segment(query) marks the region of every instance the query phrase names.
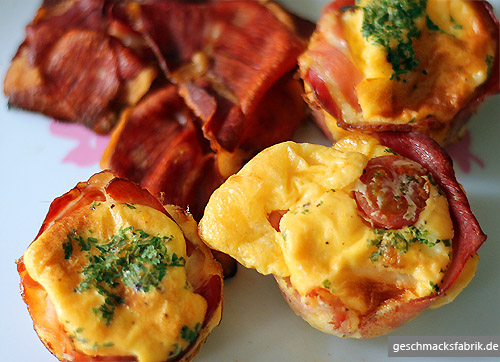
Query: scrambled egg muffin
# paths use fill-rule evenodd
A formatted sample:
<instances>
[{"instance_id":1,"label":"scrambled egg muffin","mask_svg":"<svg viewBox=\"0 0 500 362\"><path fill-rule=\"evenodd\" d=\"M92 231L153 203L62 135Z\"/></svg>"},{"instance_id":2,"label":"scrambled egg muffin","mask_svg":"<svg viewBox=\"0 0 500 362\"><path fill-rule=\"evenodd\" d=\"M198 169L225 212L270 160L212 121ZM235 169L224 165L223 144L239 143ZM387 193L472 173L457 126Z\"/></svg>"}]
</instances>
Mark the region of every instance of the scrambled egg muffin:
<instances>
[{"instance_id":1,"label":"scrambled egg muffin","mask_svg":"<svg viewBox=\"0 0 500 362\"><path fill-rule=\"evenodd\" d=\"M453 288L443 282L454 257L459 258L460 251L454 256L455 221L451 214L448 194L441 189L432 173L416 162L379 143L375 138L358 134L341 140L332 147L286 142L270 147L259 154L235 175L230 177L211 197L199 226L201 238L211 247L229 254L245 266L264 274L273 274L291 307L314 327L335 335L353 337L371 337L388 332L436 301L438 295L440 304L451 301L473 277L478 259L474 249L465 259L468 264L461 273L453 266L454 279L459 273L461 280L453 283ZM479 228L476 234L482 236Z\"/></svg>"}]
</instances>

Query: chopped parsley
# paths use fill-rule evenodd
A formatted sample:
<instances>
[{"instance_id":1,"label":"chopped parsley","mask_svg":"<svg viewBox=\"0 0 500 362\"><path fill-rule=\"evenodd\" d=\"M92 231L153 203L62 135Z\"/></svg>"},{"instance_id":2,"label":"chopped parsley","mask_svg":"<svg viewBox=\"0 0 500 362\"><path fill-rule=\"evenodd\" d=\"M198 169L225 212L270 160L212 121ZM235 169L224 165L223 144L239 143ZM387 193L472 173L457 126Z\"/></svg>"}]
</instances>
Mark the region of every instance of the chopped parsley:
<instances>
[{"instance_id":1,"label":"chopped parsley","mask_svg":"<svg viewBox=\"0 0 500 362\"><path fill-rule=\"evenodd\" d=\"M78 235L76 230L73 230L73 232L67 234L66 246L63 245L63 248L68 249L68 256L67 258L65 253L65 258L67 259L71 256L73 249L73 242L76 242L80 247L80 251L88 251L91 249L92 245L97 243L99 241L95 238L91 237L89 237L85 240L82 236Z\"/></svg>"},{"instance_id":2,"label":"chopped parsley","mask_svg":"<svg viewBox=\"0 0 500 362\"><path fill-rule=\"evenodd\" d=\"M334 291L332 282L328 279L324 279L321 285L324 289L325 289L333 293Z\"/></svg>"},{"instance_id":3,"label":"chopped parsley","mask_svg":"<svg viewBox=\"0 0 500 362\"><path fill-rule=\"evenodd\" d=\"M180 332L181 338L185 340L190 343L194 342L198 336L199 332L201 328L201 323L197 322L193 329L192 329L185 325L183 325ZM169 360L174 359L178 357L182 354L183 350L181 346L179 344L175 343L173 346L173 350L169 353Z\"/></svg>"},{"instance_id":4,"label":"chopped parsley","mask_svg":"<svg viewBox=\"0 0 500 362\"><path fill-rule=\"evenodd\" d=\"M361 7L363 14L363 19L361 31L363 36L369 41L384 48L387 53L387 60L392 66L393 72L391 79L401 80L401 76L416 69L419 64L419 60L416 55L413 45L413 39L418 39L421 35L421 31L416 22L417 19L425 16L425 23L427 28L432 31L440 31L439 27L426 15L427 0L374 0Z\"/></svg>"},{"instance_id":5,"label":"chopped parsley","mask_svg":"<svg viewBox=\"0 0 500 362\"><path fill-rule=\"evenodd\" d=\"M104 348L109 348L114 346L114 343L112 342L105 342L101 344L94 342L92 346L93 351Z\"/></svg>"},{"instance_id":6,"label":"chopped parsley","mask_svg":"<svg viewBox=\"0 0 500 362\"><path fill-rule=\"evenodd\" d=\"M65 259L69 259L71 256L73 252L73 248L72 239L70 235L68 233L67 239L62 243L62 247L63 247Z\"/></svg>"},{"instance_id":7,"label":"chopped parsley","mask_svg":"<svg viewBox=\"0 0 500 362\"><path fill-rule=\"evenodd\" d=\"M453 25L453 29L455 29L459 30L463 29L462 25L458 24L452 16L450 14L450 21Z\"/></svg>"},{"instance_id":8,"label":"chopped parsley","mask_svg":"<svg viewBox=\"0 0 500 362\"><path fill-rule=\"evenodd\" d=\"M201 327L201 323L197 323L193 329L191 329L187 326L186 325L182 326L181 331L181 338L191 343L192 342L197 338L199 332Z\"/></svg>"},{"instance_id":9,"label":"chopped parsley","mask_svg":"<svg viewBox=\"0 0 500 362\"><path fill-rule=\"evenodd\" d=\"M425 245L429 247L432 247L439 243L443 243L447 247L451 246L451 242L448 238L442 240L438 239L434 242L428 239L428 231L414 226L408 226L398 230L374 229L375 237L376 238L367 240L370 246L374 246L378 249L370 255L370 259L374 262L378 261L380 257L384 255L388 249L395 249L401 254L406 253L412 244L416 244Z\"/></svg>"},{"instance_id":10,"label":"chopped parsley","mask_svg":"<svg viewBox=\"0 0 500 362\"><path fill-rule=\"evenodd\" d=\"M94 237L85 238L78 234L76 230L68 233L67 238L62 244L66 259L70 258L73 252L74 244L79 245L81 251L85 252L85 257L89 263L80 270L83 279L75 291L80 293L91 289L95 290L104 297L104 303L97 307L93 308L94 313L105 321L106 325L110 324L117 306L125 302L119 287L126 287L145 292L158 287L162 279L166 275L168 267L181 267L185 265L185 259L174 253L168 254L167 242L172 240L173 236L153 236L141 230L136 230L131 226L120 228L118 233L101 243Z\"/></svg>"},{"instance_id":11,"label":"chopped parsley","mask_svg":"<svg viewBox=\"0 0 500 362\"><path fill-rule=\"evenodd\" d=\"M417 184L417 185L421 183L419 180L421 179L414 176L406 175L405 176L405 180L402 180L399 186L399 191L401 196L405 196L413 191L411 187L412 185ZM397 195L395 195L395 199Z\"/></svg>"},{"instance_id":12,"label":"chopped parsley","mask_svg":"<svg viewBox=\"0 0 500 362\"><path fill-rule=\"evenodd\" d=\"M431 173L430 172L427 176L428 179L431 184L436 187L438 186Z\"/></svg>"},{"instance_id":13,"label":"chopped parsley","mask_svg":"<svg viewBox=\"0 0 500 362\"><path fill-rule=\"evenodd\" d=\"M77 341L83 344L88 344L89 342L86 338L82 337L81 334L83 332L83 328L80 327L75 330L71 336L70 334L70 339ZM92 345L92 350L96 351L96 350L104 348L108 348L114 346L114 342L108 342L100 343L94 342Z\"/></svg>"},{"instance_id":14,"label":"chopped parsley","mask_svg":"<svg viewBox=\"0 0 500 362\"><path fill-rule=\"evenodd\" d=\"M440 30L438 26L426 15L426 25L429 30L434 31L438 31Z\"/></svg>"},{"instance_id":15,"label":"chopped parsley","mask_svg":"<svg viewBox=\"0 0 500 362\"><path fill-rule=\"evenodd\" d=\"M493 68L494 56L489 54L488 54L485 59L485 60L487 67L487 76L490 77L492 73Z\"/></svg>"},{"instance_id":16,"label":"chopped parsley","mask_svg":"<svg viewBox=\"0 0 500 362\"><path fill-rule=\"evenodd\" d=\"M427 176L428 181L437 189L439 195L444 195L443 191L441 189L437 183L434 179L431 173L428 173Z\"/></svg>"},{"instance_id":17,"label":"chopped parsley","mask_svg":"<svg viewBox=\"0 0 500 362\"><path fill-rule=\"evenodd\" d=\"M437 284L432 281L429 282L429 283L433 290L433 291L437 292L439 291L439 287L438 284Z\"/></svg>"},{"instance_id":18,"label":"chopped parsley","mask_svg":"<svg viewBox=\"0 0 500 362\"><path fill-rule=\"evenodd\" d=\"M78 341L84 344L88 343L88 340L80 335L83 331L83 328L80 327L75 330L72 335L68 336L70 337L70 339Z\"/></svg>"},{"instance_id":19,"label":"chopped parsley","mask_svg":"<svg viewBox=\"0 0 500 362\"><path fill-rule=\"evenodd\" d=\"M386 148L385 150L384 148L384 152L389 153L394 155L398 155L397 153L390 148Z\"/></svg>"},{"instance_id":20,"label":"chopped parsley","mask_svg":"<svg viewBox=\"0 0 500 362\"><path fill-rule=\"evenodd\" d=\"M92 210L93 210L97 209L95 208L101 205L101 203L96 201L93 201L90 206L89 208Z\"/></svg>"}]
</instances>

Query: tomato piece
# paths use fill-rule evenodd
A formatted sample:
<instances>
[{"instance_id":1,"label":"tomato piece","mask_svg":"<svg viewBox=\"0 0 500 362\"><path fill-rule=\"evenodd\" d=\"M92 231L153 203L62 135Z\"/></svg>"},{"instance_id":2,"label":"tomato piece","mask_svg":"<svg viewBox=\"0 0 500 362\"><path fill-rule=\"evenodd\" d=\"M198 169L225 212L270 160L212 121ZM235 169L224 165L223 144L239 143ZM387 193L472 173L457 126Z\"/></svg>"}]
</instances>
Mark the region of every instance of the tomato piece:
<instances>
[{"instance_id":1,"label":"tomato piece","mask_svg":"<svg viewBox=\"0 0 500 362\"><path fill-rule=\"evenodd\" d=\"M429 195L424 186L427 180L422 177L429 174L422 166L415 162L398 155L389 155L374 158L369 161L360 180L363 185L354 192L355 199L359 210L365 219L373 226L378 228L397 229L414 224L425 205Z\"/></svg>"}]
</instances>

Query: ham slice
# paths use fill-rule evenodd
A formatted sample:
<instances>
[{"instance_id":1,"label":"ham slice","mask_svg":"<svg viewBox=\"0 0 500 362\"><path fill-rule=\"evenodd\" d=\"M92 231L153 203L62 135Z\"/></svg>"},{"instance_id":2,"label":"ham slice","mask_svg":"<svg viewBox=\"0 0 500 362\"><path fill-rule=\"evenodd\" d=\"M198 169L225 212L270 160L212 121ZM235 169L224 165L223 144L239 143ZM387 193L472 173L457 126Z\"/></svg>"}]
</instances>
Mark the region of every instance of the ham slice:
<instances>
[{"instance_id":1,"label":"ham slice","mask_svg":"<svg viewBox=\"0 0 500 362\"><path fill-rule=\"evenodd\" d=\"M438 144L429 138L417 133L381 132L377 136L381 143L401 155L420 164L430 172L436 183L447 197L454 228L454 237L452 241L452 247L453 253L450 265L437 293L426 297L390 305L383 313L375 313L366 317L360 325L360 332L363 338L379 335L381 330L391 330L400 326L446 295L463 270L466 263L475 254L486 238L470 208L469 203L462 189L456 179L451 158L445 152Z\"/></svg>"},{"instance_id":2,"label":"ham slice","mask_svg":"<svg viewBox=\"0 0 500 362\"><path fill-rule=\"evenodd\" d=\"M201 218L206 203L213 190L223 182L224 178L219 174L215 165L216 155L210 149L208 141L204 139L198 124L200 121L185 104L182 98L178 95L176 86L170 85L159 89L149 95L137 106L124 113L120 124L115 132L102 160L101 167L111 169L118 175L140 184L155 196L161 197L164 203L177 205L190 210L196 219Z\"/></svg>"},{"instance_id":3,"label":"ham slice","mask_svg":"<svg viewBox=\"0 0 500 362\"><path fill-rule=\"evenodd\" d=\"M115 14L131 24L132 28L142 35L156 55L158 62L166 77L180 88L180 93L203 123L202 128L214 151L226 154L219 168L226 177L238 170L243 162L265 147L289 138L305 115L305 105L302 101L300 83L292 78L298 55L305 49L306 41L312 30L312 25L290 15L273 3L263 4L251 1L220 1L199 3L167 1L123 4L115 8ZM260 133L265 128L265 137Z\"/></svg>"},{"instance_id":4,"label":"ham slice","mask_svg":"<svg viewBox=\"0 0 500 362\"><path fill-rule=\"evenodd\" d=\"M134 104L148 89L155 76L156 72L136 50L125 46L117 36L130 36L123 32L126 28L122 26L122 33L112 36L107 32L111 24L116 23L106 16L109 5L105 0L83 0L74 2L66 1L45 1L34 20L26 28L26 38L19 48L6 75L4 83L4 92L9 98L9 105L41 113L63 121L80 123L99 133L109 133L118 119L119 113L124 106Z\"/></svg>"}]
</instances>

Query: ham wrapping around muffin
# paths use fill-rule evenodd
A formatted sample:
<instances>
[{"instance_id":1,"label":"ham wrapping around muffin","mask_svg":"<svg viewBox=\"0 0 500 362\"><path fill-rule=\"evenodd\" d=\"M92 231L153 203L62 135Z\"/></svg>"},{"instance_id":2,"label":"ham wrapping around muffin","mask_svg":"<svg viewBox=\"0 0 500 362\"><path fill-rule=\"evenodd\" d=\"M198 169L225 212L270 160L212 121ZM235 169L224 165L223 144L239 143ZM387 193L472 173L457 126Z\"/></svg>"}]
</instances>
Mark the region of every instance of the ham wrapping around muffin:
<instances>
[{"instance_id":1,"label":"ham wrapping around muffin","mask_svg":"<svg viewBox=\"0 0 500 362\"><path fill-rule=\"evenodd\" d=\"M190 361L202 346L211 330L220 322L222 306L222 270L208 249L198 237L196 224L192 217L177 206L162 206L156 198L134 183L115 177L112 173L105 171L93 176L53 202L37 237L18 261L18 270L21 277L22 294L33 320L35 330L46 347L61 361Z\"/></svg>"},{"instance_id":2,"label":"ham wrapping around muffin","mask_svg":"<svg viewBox=\"0 0 500 362\"><path fill-rule=\"evenodd\" d=\"M329 138L338 139L346 135L346 131L358 131L366 133L381 131L414 131L428 135L442 145L455 141L462 134L465 123L488 95L499 93L499 62L498 58L499 24L490 4L485 1L445 0L412 1L364 0L355 2L351 0L337 0L325 7L306 51L299 59L300 75L305 83L306 97L313 109L316 121Z\"/></svg>"},{"instance_id":3,"label":"ham wrapping around muffin","mask_svg":"<svg viewBox=\"0 0 500 362\"><path fill-rule=\"evenodd\" d=\"M478 261L477 250L486 238L471 211L467 200L455 177L450 158L432 139L418 133L382 132L376 138L361 134L352 134L330 147L286 142L270 147L259 154L213 193L199 226L201 237L210 247L227 253L247 267L254 268L262 274L273 274L289 305L311 325L325 332L344 337L367 338L390 332L429 307L436 307L452 301L473 277Z\"/></svg>"}]
</instances>

